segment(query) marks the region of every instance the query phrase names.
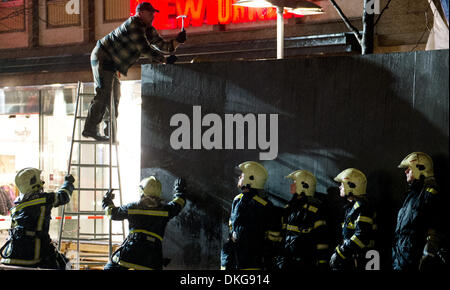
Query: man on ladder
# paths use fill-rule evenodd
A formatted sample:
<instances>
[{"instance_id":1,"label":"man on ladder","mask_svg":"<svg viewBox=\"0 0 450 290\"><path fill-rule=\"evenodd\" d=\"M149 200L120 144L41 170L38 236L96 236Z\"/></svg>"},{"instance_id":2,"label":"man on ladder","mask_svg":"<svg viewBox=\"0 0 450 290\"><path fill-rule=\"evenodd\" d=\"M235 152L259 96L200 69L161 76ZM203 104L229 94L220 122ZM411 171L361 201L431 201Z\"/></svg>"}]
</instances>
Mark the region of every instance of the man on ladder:
<instances>
[{"instance_id":1,"label":"man on ladder","mask_svg":"<svg viewBox=\"0 0 450 290\"><path fill-rule=\"evenodd\" d=\"M154 17L154 12L160 12L147 2L143 2L138 5L136 9L136 15L129 18L121 25L116 29L98 41L96 46L93 50L91 56L91 65L94 77L95 91L95 96L90 105L88 114L82 134L85 137L91 137L99 141L108 141L109 137L101 135L98 131L98 125L102 120L111 97L111 90L113 90L116 113L115 111L116 118L118 113L117 109L120 97L120 85L118 77L119 73L126 76L128 70L139 58L141 54L157 62L163 62L170 63L174 61L174 57L170 57L166 60L163 55L168 55L173 53L178 47L178 46L186 41L186 31L183 29L174 40L164 41L152 25ZM108 127L105 132L109 132Z\"/></svg>"}]
</instances>

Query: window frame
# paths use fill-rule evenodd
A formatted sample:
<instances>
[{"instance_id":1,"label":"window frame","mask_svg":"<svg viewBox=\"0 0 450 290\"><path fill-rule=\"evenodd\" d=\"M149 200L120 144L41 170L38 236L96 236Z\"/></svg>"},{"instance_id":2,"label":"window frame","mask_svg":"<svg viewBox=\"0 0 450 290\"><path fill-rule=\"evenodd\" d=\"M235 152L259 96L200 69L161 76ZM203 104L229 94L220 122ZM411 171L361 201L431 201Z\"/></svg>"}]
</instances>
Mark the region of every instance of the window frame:
<instances>
[{"instance_id":1,"label":"window frame","mask_svg":"<svg viewBox=\"0 0 450 290\"><path fill-rule=\"evenodd\" d=\"M129 15L124 18L118 18L110 19L106 19L106 5L108 0L103 0L103 23L109 23L122 22L129 18ZM129 2L131 1L125 1L129 4ZM128 5L129 9L131 7ZM126 0L122 0L124 1Z\"/></svg>"},{"instance_id":2,"label":"window frame","mask_svg":"<svg viewBox=\"0 0 450 290\"><path fill-rule=\"evenodd\" d=\"M78 16L77 23L63 24L51 24L50 20L49 19L49 2L53 2L52 1L56 2L60 2L62 0L47 0L45 1L46 13L46 17L45 21L46 25L46 29L66 28L71 27L77 27L81 26L81 4L82 0L78 0L80 1L80 14L75 14ZM65 0L66 1L66 5L69 0Z\"/></svg>"},{"instance_id":3,"label":"window frame","mask_svg":"<svg viewBox=\"0 0 450 290\"><path fill-rule=\"evenodd\" d=\"M0 30L0 34L6 33L25 32L26 30L26 21L27 17L26 12L25 1L23 0L11 0L13 1L4 2L0 2L0 7L17 7L17 10L21 9L23 13L23 19L22 28L17 29L13 28L8 30ZM20 5L14 5L14 2L23 3Z\"/></svg>"}]
</instances>

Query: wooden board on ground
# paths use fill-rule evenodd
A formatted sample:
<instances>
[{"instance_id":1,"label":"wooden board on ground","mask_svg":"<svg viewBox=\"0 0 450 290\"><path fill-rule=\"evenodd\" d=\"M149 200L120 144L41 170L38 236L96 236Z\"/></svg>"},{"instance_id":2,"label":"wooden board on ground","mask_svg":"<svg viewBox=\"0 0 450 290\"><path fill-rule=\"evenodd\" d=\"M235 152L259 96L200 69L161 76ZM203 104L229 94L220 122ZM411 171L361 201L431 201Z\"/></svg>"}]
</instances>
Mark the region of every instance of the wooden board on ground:
<instances>
[{"instance_id":1,"label":"wooden board on ground","mask_svg":"<svg viewBox=\"0 0 450 290\"><path fill-rule=\"evenodd\" d=\"M85 270L102 270L104 266L108 262L109 258L109 246L107 243L89 242L80 243L80 263L81 261L80 269ZM75 261L77 257L77 242L62 242L61 247L61 252L65 254L71 261ZM99 263L101 265L82 265L83 262L95 263ZM112 250L115 251L120 246L117 244L112 244Z\"/></svg>"}]
</instances>

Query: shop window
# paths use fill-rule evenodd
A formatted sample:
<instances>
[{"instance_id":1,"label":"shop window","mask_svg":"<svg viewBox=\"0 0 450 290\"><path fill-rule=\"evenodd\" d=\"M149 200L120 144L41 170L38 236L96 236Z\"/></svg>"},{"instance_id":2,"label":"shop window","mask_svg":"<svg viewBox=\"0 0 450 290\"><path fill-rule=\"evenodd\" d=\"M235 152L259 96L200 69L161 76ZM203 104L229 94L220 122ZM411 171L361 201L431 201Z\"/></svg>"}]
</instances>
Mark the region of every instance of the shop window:
<instances>
[{"instance_id":1,"label":"shop window","mask_svg":"<svg viewBox=\"0 0 450 290\"><path fill-rule=\"evenodd\" d=\"M130 14L130 1L128 0L105 0L103 1L104 13L104 21L105 23L109 22L113 22L122 21L128 18Z\"/></svg>"},{"instance_id":2,"label":"shop window","mask_svg":"<svg viewBox=\"0 0 450 290\"><path fill-rule=\"evenodd\" d=\"M14 32L25 31L25 14L26 12L23 0L0 0L0 33L7 32Z\"/></svg>"},{"instance_id":3,"label":"shop window","mask_svg":"<svg viewBox=\"0 0 450 290\"><path fill-rule=\"evenodd\" d=\"M5 115L0 115L0 126L2 129L2 133L0 136L0 230L8 229L12 225L8 219L9 211L11 204L18 196L19 192L14 183L15 176L18 170L25 167L39 167L39 116L36 114L30 115L23 114L12 117Z\"/></svg>"},{"instance_id":4,"label":"shop window","mask_svg":"<svg viewBox=\"0 0 450 290\"><path fill-rule=\"evenodd\" d=\"M9 210L13 205L13 201L18 197L18 191L15 185L12 181L10 172L15 172L15 156L8 152L5 154L0 154L0 216L5 216L9 214ZM1 225L0 229L2 229Z\"/></svg>"},{"instance_id":5,"label":"shop window","mask_svg":"<svg viewBox=\"0 0 450 290\"><path fill-rule=\"evenodd\" d=\"M47 28L54 28L74 26L79 26L81 23L80 18L80 14L75 13L71 14L67 13L66 6L69 1L67 0L47 0Z\"/></svg>"},{"instance_id":6,"label":"shop window","mask_svg":"<svg viewBox=\"0 0 450 290\"><path fill-rule=\"evenodd\" d=\"M39 98L39 90L28 90L0 89L0 115L30 114L38 114L40 109Z\"/></svg>"},{"instance_id":7,"label":"shop window","mask_svg":"<svg viewBox=\"0 0 450 290\"><path fill-rule=\"evenodd\" d=\"M17 171L25 167L35 167L43 170L41 177L45 183L44 187L46 191L55 191L60 187L67 172L73 130L77 88L75 84L56 84L36 87L16 87L0 88L0 127L3 131L0 135L0 188L13 199L18 193L14 185L14 178ZM140 155L141 89L140 82L125 81L121 83L121 103L119 107L118 130L120 168L122 193L124 203L135 201L140 197L137 188L140 181ZM80 211L102 211L101 200L105 192L88 188L107 188L109 184L109 168L80 168L72 167L71 172L75 178L78 189L73 192L72 201L67 208L71 212L80 207ZM109 145L76 144L71 160L75 163L90 164L94 162L98 164L107 164L109 159ZM101 234L107 232L109 223L97 219L82 221L80 231ZM54 218L62 215L62 207L52 209L53 218L50 227L50 234L53 239L58 238L60 220ZM90 102L89 98L81 100L81 116L86 116ZM66 230L76 235L77 224L70 220L65 226ZM84 119L76 127L75 134L79 136L84 125ZM2 222L0 217L0 230L10 227L10 221ZM93 83L85 85L86 93L94 93ZM113 187L118 188L117 180L113 180ZM116 154L114 150L111 158L116 159ZM114 170L112 176L117 176ZM82 147L83 153L79 154ZM121 231L114 228L115 232Z\"/></svg>"}]
</instances>

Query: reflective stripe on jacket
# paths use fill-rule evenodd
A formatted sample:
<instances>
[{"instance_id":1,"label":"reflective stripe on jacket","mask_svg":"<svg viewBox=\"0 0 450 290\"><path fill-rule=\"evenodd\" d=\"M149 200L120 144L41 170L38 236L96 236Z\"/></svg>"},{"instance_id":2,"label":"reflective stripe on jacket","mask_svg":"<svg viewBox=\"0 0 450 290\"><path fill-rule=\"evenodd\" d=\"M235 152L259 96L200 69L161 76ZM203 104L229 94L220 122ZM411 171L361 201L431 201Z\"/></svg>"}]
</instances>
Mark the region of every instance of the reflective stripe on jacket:
<instances>
[{"instance_id":1,"label":"reflective stripe on jacket","mask_svg":"<svg viewBox=\"0 0 450 290\"><path fill-rule=\"evenodd\" d=\"M281 240L280 232L281 228L281 219L271 201L266 198L263 193L260 193L256 190L250 188L250 192L244 192L236 196L233 201L230 215L229 224L230 231L229 234L230 238L225 244L221 252L221 259L222 267L229 269L262 269L267 267L274 247L274 243L279 243Z\"/></svg>"},{"instance_id":2,"label":"reflective stripe on jacket","mask_svg":"<svg viewBox=\"0 0 450 290\"><path fill-rule=\"evenodd\" d=\"M61 188L55 192L47 193L43 192L26 195L22 198L15 199L15 205L11 210L11 222L10 239L3 249L1 262L5 264L31 266L35 266L44 258L51 254L49 252L51 240L48 232L50 224L52 208L68 203L70 199L73 189L73 184L65 182Z\"/></svg>"},{"instance_id":3,"label":"reflective stripe on jacket","mask_svg":"<svg viewBox=\"0 0 450 290\"><path fill-rule=\"evenodd\" d=\"M288 260L301 260L305 265L310 267L328 263L329 254L327 226L322 210L322 203L316 198L305 196L299 199L295 198L285 207L285 211L283 217L283 249L284 262L289 265Z\"/></svg>"},{"instance_id":4,"label":"reflective stripe on jacket","mask_svg":"<svg viewBox=\"0 0 450 290\"><path fill-rule=\"evenodd\" d=\"M152 205L145 204L145 200L143 200L118 207L110 207L106 209L112 220L122 220L127 219L129 223L129 235L116 252L113 254L112 261L124 267L139 270L162 269L163 264L162 247L162 243L167 223L171 219L179 214L185 205L185 200L182 194L175 194L173 200L166 204Z\"/></svg>"},{"instance_id":5,"label":"reflective stripe on jacket","mask_svg":"<svg viewBox=\"0 0 450 290\"><path fill-rule=\"evenodd\" d=\"M402 206L398 213L392 253L393 267L394 270L417 270L424 246L425 246L427 233L430 228L438 230L441 222L439 219L440 212L439 207L439 196L436 184L433 178L427 178L425 182L416 180L409 186L409 190L405 198Z\"/></svg>"},{"instance_id":6,"label":"reflective stripe on jacket","mask_svg":"<svg viewBox=\"0 0 450 290\"><path fill-rule=\"evenodd\" d=\"M337 253L344 259L348 258L354 254L359 254L366 251L368 249L374 247L374 231L376 227L375 220L375 214L374 210L366 197L361 197L350 203L346 211L346 215L342 227L342 235L343 241Z\"/></svg>"}]
</instances>

